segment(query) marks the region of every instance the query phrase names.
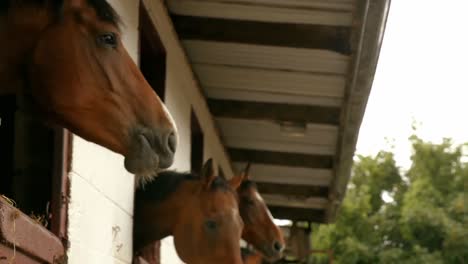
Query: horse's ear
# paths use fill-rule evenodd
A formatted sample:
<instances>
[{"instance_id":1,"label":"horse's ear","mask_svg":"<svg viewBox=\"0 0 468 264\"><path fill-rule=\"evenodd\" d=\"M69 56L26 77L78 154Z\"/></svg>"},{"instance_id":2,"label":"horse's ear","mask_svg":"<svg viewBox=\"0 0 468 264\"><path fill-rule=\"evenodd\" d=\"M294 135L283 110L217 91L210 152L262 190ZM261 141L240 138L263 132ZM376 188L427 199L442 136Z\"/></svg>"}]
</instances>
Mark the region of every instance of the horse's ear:
<instances>
[{"instance_id":1,"label":"horse's ear","mask_svg":"<svg viewBox=\"0 0 468 264\"><path fill-rule=\"evenodd\" d=\"M232 177L229 181L229 185L235 190L239 188L243 181L245 179L244 174L239 174L241 175L236 175Z\"/></svg>"},{"instance_id":2,"label":"horse's ear","mask_svg":"<svg viewBox=\"0 0 468 264\"><path fill-rule=\"evenodd\" d=\"M56 6L61 6L62 10L67 10L71 8L77 8L82 7L85 3L85 1L81 0L52 0L53 4Z\"/></svg>"},{"instance_id":3,"label":"horse's ear","mask_svg":"<svg viewBox=\"0 0 468 264\"><path fill-rule=\"evenodd\" d=\"M244 181L249 179L249 173L251 164L252 163L248 162L245 169L244 170L240 175L235 176L232 178L231 178L229 182L231 187L234 189L237 189L242 183Z\"/></svg>"},{"instance_id":4,"label":"horse's ear","mask_svg":"<svg viewBox=\"0 0 468 264\"><path fill-rule=\"evenodd\" d=\"M218 169L218 177L222 178L223 180L227 180L225 176L225 175L220 173L220 169Z\"/></svg>"},{"instance_id":5,"label":"horse's ear","mask_svg":"<svg viewBox=\"0 0 468 264\"><path fill-rule=\"evenodd\" d=\"M213 164L213 159L211 158L208 160L207 160L203 166L201 173L201 178L203 186L207 189L210 188L210 187L212 183L215 179L216 177Z\"/></svg>"},{"instance_id":6,"label":"horse's ear","mask_svg":"<svg viewBox=\"0 0 468 264\"><path fill-rule=\"evenodd\" d=\"M242 173L245 180L249 179L250 177L250 172L251 162L248 162L245 169L244 169L243 173Z\"/></svg>"},{"instance_id":7,"label":"horse's ear","mask_svg":"<svg viewBox=\"0 0 468 264\"><path fill-rule=\"evenodd\" d=\"M78 8L82 7L85 3L85 1L83 0L48 0L47 2L50 8L60 15L67 11L74 8Z\"/></svg>"}]
</instances>

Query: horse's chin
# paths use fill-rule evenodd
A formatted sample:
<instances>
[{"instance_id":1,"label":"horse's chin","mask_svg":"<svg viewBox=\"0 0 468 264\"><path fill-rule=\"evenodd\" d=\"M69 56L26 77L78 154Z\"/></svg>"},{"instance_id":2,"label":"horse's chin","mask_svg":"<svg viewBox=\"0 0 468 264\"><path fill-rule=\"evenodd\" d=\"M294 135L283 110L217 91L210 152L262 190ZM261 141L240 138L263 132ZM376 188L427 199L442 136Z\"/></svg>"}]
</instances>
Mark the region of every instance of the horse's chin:
<instances>
[{"instance_id":1,"label":"horse's chin","mask_svg":"<svg viewBox=\"0 0 468 264\"><path fill-rule=\"evenodd\" d=\"M281 253L277 252L273 252L273 250L262 249L261 251L260 251L264 258L269 262L273 263L281 259L283 256L282 251Z\"/></svg>"},{"instance_id":2,"label":"horse's chin","mask_svg":"<svg viewBox=\"0 0 468 264\"><path fill-rule=\"evenodd\" d=\"M264 258L270 263L275 263L275 262L280 260L282 258L282 254L280 255L278 255L273 257L269 257L265 256Z\"/></svg>"},{"instance_id":3,"label":"horse's chin","mask_svg":"<svg viewBox=\"0 0 468 264\"><path fill-rule=\"evenodd\" d=\"M142 174L135 174L135 187L136 189L140 189L144 188L147 183L150 183L153 179L157 177L157 173L152 172L154 173Z\"/></svg>"},{"instance_id":4,"label":"horse's chin","mask_svg":"<svg viewBox=\"0 0 468 264\"><path fill-rule=\"evenodd\" d=\"M160 167L160 159L158 155L152 147L147 137L142 134L137 135L135 141L130 150L127 156L125 156L124 165L127 171L136 175L137 181L144 180L148 181L155 177Z\"/></svg>"}]
</instances>

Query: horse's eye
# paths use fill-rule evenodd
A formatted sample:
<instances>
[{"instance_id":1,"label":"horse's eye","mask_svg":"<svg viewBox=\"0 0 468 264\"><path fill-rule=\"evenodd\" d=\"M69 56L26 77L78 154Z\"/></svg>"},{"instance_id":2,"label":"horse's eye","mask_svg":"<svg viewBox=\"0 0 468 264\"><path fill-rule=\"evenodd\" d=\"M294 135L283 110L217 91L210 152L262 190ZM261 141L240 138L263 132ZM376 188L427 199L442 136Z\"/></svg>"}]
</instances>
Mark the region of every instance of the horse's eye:
<instances>
[{"instance_id":1,"label":"horse's eye","mask_svg":"<svg viewBox=\"0 0 468 264\"><path fill-rule=\"evenodd\" d=\"M216 221L212 220L206 220L205 222L205 226L208 230L212 231L216 230L217 226L217 225Z\"/></svg>"},{"instance_id":2,"label":"horse's eye","mask_svg":"<svg viewBox=\"0 0 468 264\"><path fill-rule=\"evenodd\" d=\"M98 43L104 46L115 48L117 47L117 38L115 33L105 33L98 36Z\"/></svg>"}]
</instances>

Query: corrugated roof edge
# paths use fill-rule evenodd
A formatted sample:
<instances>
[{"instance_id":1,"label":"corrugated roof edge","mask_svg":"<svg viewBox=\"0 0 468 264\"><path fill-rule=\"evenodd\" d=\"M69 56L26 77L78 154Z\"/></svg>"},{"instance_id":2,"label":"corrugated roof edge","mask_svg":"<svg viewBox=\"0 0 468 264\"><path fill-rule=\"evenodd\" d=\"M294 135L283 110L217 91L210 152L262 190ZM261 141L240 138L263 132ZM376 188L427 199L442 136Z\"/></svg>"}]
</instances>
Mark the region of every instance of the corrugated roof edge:
<instances>
[{"instance_id":1,"label":"corrugated roof edge","mask_svg":"<svg viewBox=\"0 0 468 264\"><path fill-rule=\"evenodd\" d=\"M362 121L371 89L377 65L389 10L391 0L367 0L365 1L358 1L353 23L354 31L353 37L354 49L353 59L343 107L341 117L339 141L337 147L335 175L334 179L331 184L329 199L329 204L326 211L324 222L330 223L335 221L342 201L345 195L347 186L351 175L351 169L359 131Z\"/></svg>"}]
</instances>

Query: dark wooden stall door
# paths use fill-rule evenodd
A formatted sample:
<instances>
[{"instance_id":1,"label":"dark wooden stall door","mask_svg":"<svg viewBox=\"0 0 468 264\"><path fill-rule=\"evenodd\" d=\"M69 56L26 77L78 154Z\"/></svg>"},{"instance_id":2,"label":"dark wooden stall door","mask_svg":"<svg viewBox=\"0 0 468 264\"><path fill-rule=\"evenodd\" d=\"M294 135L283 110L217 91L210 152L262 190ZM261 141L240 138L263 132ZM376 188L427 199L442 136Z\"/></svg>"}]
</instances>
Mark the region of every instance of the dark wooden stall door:
<instances>
[{"instance_id":1,"label":"dark wooden stall door","mask_svg":"<svg viewBox=\"0 0 468 264\"><path fill-rule=\"evenodd\" d=\"M63 129L47 127L40 121L33 118L19 107L21 101L19 97L10 95L8 96L0 96L0 198L0 264L7 263L64 263L67 241L68 174L70 165L71 134Z\"/></svg>"},{"instance_id":2,"label":"dark wooden stall door","mask_svg":"<svg viewBox=\"0 0 468 264\"><path fill-rule=\"evenodd\" d=\"M140 67L143 74L147 81L151 85L162 101L165 101L165 96L166 56L166 52L158 33L153 24L146 8L140 0L139 30L140 50ZM138 249L138 256L136 253L134 259L134 264L160 264L160 240L149 245L142 249Z\"/></svg>"}]
</instances>

